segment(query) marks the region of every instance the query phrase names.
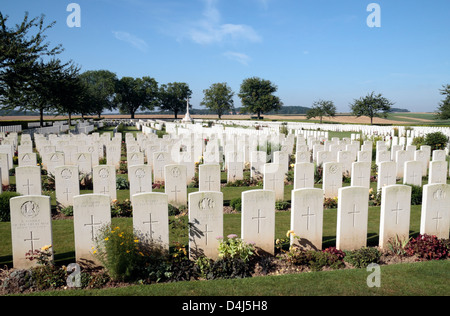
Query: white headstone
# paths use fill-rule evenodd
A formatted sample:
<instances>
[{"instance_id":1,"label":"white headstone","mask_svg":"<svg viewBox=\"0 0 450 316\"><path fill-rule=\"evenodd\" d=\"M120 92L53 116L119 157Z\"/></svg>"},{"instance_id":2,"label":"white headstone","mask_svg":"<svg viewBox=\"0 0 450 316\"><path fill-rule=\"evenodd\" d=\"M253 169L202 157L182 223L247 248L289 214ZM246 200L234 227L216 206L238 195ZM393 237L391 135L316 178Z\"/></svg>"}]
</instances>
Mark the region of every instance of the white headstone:
<instances>
[{"instance_id":1,"label":"white headstone","mask_svg":"<svg viewBox=\"0 0 450 316\"><path fill-rule=\"evenodd\" d=\"M385 248L389 242L397 238L401 240L407 240L409 236L411 192L412 190L411 186L405 185L391 185L382 187L382 194L380 214L380 222L379 245L381 248Z\"/></svg>"},{"instance_id":2,"label":"white headstone","mask_svg":"<svg viewBox=\"0 0 450 316\"><path fill-rule=\"evenodd\" d=\"M244 165L243 162L228 162L227 167L227 182L234 182L237 180L243 180L243 169Z\"/></svg>"},{"instance_id":3,"label":"white headstone","mask_svg":"<svg viewBox=\"0 0 450 316\"><path fill-rule=\"evenodd\" d=\"M9 173L9 163L8 154L4 153L0 153L0 159L1 179L1 184L5 186L10 184Z\"/></svg>"},{"instance_id":4,"label":"white headstone","mask_svg":"<svg viewBox=\"0 0 450 316\"><path fill-rule=\"evenodd\" d=\"M449 236L450 214L450 185L446 184L429 184L423 186L423 194L420 229L420 234L434 235L438 237L447 239Z\"/></svg>"},{"instance_id":5,"label":"white headstone","mask_svg":"<svg viewBox=\"0 0 450 316\"><path fill-rule=\"evenodd\" d=\"M30 195L26 196L15 197L10 199L11 221L12 250L13 256L13 267L19 269L26 269L35 265L35 261L32 262L25 257L26 253L38 250L45 246L53 246L52 233L52 225L51 214L50 197L46 196L34 196ZM52 249L49 250L53 253Z\"/></svg>"},{"instance_id":6,"label":"white headstone","mask_svg":"<svg viewBox=\"0 0 450 316\"><path fill-rule=\"evenodd\" d=\"M73 197L80 194L80 186L79 173L78 166L60 166L55 168L55 193L57 205L61 207L67 207L71 205L73 206Z\"/></svg>"},{"instance_id":7,"label":"white headstone","mask_svg":"<svg viewBox=\"0 0 450 316\"><path fill-rule=\"evenodd\" d=\"M132 196L133 214L133 226L134 230L138 235L142 235L148 239L156 242L160 242L164 248L169 248L169 239L168 198L166 194L162 193L153 193L150 192L146 193L140 193Z\"/></svg>"},{"instance_id":8,"label":"white headstone","mask_svg":"<svg viewBox=\"0 0 450 316\"><path fill-rule=\"evenodd\" d=\"M323 186L324 194L326 198L332 198L338 196L338 191L342 186L342 165L339 163L330 162L323 165Z\"/></svg>"},{"instance_id":9,"label":"white headstone","mask_svg":"<svg viewBox=\"0 0 450 316\"><path fill-rule=\"evenodd\" d=\"M359 186L366 187L368 190L370 187L371 162L353 162L352 167L351 186Z\"/></svg>"},{"instance_id":10,"label":"white headstone","mask_svg":"<svg viewBox=\"0 0 450 316\"><path fill-rule=\"evenodd\" d=\"M117 199L116 182L116 170L114 166L110 165L100 165L93 168L93 194L100 194L109 195L113 201L114 200Z\"/></svg>"},{"instance_id":11,"label":"white headstone","mask_svg":"<svg viewBox=\"0 0 450 316\"><path fill-rule=\"evenodd\" d=\"M270 254L274 254L275 222L275 191L255 190L250 190L248 191L242 192L242 205L241 228L241 237L247 242L253 242L261 249Z\"/></svg>"},{"instance_id":12,"label":"white headstone","mask_svg":"<svg viewBox=\"0 0 450 316\"><path fill-rule=\"evenodd\" d=\"M154 182L160 182L164 181L165 176L164 173L164 166L172 163L172 161L168 152L156 152L154 153L153 154L153 172Z\"/></svg>"},{"instance_id":13,"label":"white headstone","mask_svg":"<svg viewBox=\"0 0 450 316\"><path fill-rule=\"evenodd\" d=\"M446 184L447 182L447 161L431 161L430 163L428 184L432 184L437 183Z\"/></svg>"},{"instance_id":14,"label":"white headstone","mask_svg":"<svg viewBox=\"0 0 450 316\"><path fill-rule=\"evenodd\" d=\"M171 165L165 165L165 193L168 195L168 203L176 207L187 206L187 196L186 173L186 166L182 165L173 164Z\"/></svg>"},{"instance_id":15,"label":"white headstone","mask_svg":"<svg viewBox=\"0 0 450 316\"><path fill-rule=\"evenodd\" d=\"M314 164L312 163L306 162L308 163L296 163L294 167L294 190L296 189L309 188L314 188Z\"/></svg>"},{"instance_id":16,"label":"white headstone","mask_svg":"<svg viewBox=\"0 0 450 316\"><path fill-rule=\"evenodd\" d=\"M139 165L135 165L128 167L128 176L130 187L129 185L130 195L130 199L134 194L152 192L152 170L151 166L144 164Z\"/></svg>"},{"instance_id":17,"label":"white headstone","mask_svg":"<svg viewBox=\"0 0 450 316\"><path fill-rule=\"evenodd\" d=\"M382 190L380 189L384 186L392 185L396 184L396 174L397 174L396 170L397 166L396 162L390 161L384 161L386 162L382 162L378 165L377 186L377 190Z\"/></svg>"},{"instance_id":18,"label":"white headstone","mask_svg":"<svg viewBox=\"0 0 450 316\"><path fill-rule=\"evenodd\" d=\"M17 192L23 195L42 195L41 172L41 168L37 166L28 166L24 167L15 167L16 175L16 192Z\"/></svg>"},{"instance_id":19,"label":"white headstone","mask_svg":"<svg viewBox=\"0 0 450 316\"><path fill-rule=\"evenodd\" d=\"M223 236L223 194L220 192L197 192L189 194L189 253L191 258L196 258L202 255L215 259L218 257L218 251L219 241L217 238Z\"/></svg>"},{"instance_id":20,"label":"white headstone","mask_svg":"<svg viewBox=\"0 0 450 316\"><path fill-rule=\"evenodd\" d=\"M203 164L199 166L199 191L216 191L221 192L221 187L220 180L221 182L220 166L219 164Z\"/></svg>"},{"instance_id":21,"label":"white headstone","mask_svg":"<svg viewBox=\"0 0 450 316\"><path fill-rule=\"evenodd\" d=\"M73 212L75 247L76 261L93 261L94 263L98 263L98 261L94 254L94 252L97 242L99 231L111 223L111 200L108 195L100 194L86 194L77 196L73 198L74 201Z\"/></svg>"},{"instance_id":22,"label":"white headstone","mask_svg":"<svg viewBox=\"0 0 450 316\"><path fill-rule=\"evenodd\" d=\"M336 241L336 248L340 250L354 250L366 246L367 240L368 212L368 199L369 193L366 187L346 187L339 189L338 200L337 220Z\"/></svg>"},{"instance_id":23,"label":"white headstone","mask_svg":"<svg viewBox=\"0 0 450 316\"><path fill-rule=\"evenodd\" d=\"M278 202L284 200L284 171L281 165L273 163L269 163L264 165L264 169L263 174L264 174L263 183L263 190L271 190L275 192L275 197Z\"/></svg>"},{"instance_id":24,"label":"white headstone","mask_svg":"<svg viewBox=\"0 0 450 316\"><path fill-rule=\"evenodd\" d=\"M409 184L418 186L422 186L422 166L421 162L417 161L406 161L404 164L404 171L403 184Z\"/></svg>"},{"instance_id":25,"label":"white headstone","mask_svg":"<svg viewBox=\"0 0 450 316\"><path fill-rule=\"evenodd\" d=\"M305 247L309 246L317 250L322 249L323 227L323 207L324 193L322 189L308 188L304 189L292 190L291 195L292 202L291 207L291 224L290 228L300 239L295 238L291 235L290 241L291 245L295 243Z\"/></svg>"}]
</instances>

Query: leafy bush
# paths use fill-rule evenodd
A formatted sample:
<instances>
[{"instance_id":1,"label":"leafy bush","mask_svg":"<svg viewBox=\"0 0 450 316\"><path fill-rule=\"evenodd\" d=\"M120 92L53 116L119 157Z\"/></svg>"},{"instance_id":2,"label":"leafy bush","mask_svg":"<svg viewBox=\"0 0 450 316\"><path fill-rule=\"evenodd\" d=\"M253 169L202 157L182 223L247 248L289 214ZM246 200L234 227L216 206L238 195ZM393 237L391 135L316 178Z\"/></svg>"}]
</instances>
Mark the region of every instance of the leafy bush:
<instances>
[{"instance_id":1,"label":"leafy bush","mask_svg":"<svg viewBox=\"0 0 450 316\"><path fill-rule=\"evenodd\" d=\"M433 260L445 259L449 257L449 251L448 247L443 240L438 239L435 235L432 236L425 234L424 235L420 235L416 238L411 239L405 248L406 254L410 256L416 255L420 258L428 260Z\"/></svg>"},{"instance_id":2,"label":"leafy bush","mask_svg":"<svg viewBox=\"0 0 450 316\"><path fill-rule=\"evenodd\" d=\"M74 206L70 205L66 207L62 207L59 211L66 216L73 216L73 207Z\"/></svg>"},{"instance_id":3,"label":"leafy bush","mask_svg":"<svg viewBox=\"0 0 450 316\"><path fill-rule=\"evenodd\" d=\"M116 189L119 190L125 190L129 189L129 183L126 178L121 177L117 177L116 182Z\"/></svg>"},{"instance_id":4,"label":"leafy bush","mask_svg":"<svg viewBox=\"0 0 450 316\"><path fill-rule=\"evenodd\" d=\"M329 267L333 269L338 269L344 267L342 259L342 255L338 252L334 251L330 249L326 251L304 250L297 247L292 247L288 253L288 261L295 265L303 265L308 267L314 271L320 271L325 267Z\"/></svg>"},{"instance_id":5,"label":"leafy bush","mask_svg":"<svg viewBox=\"0 0 450 316\"><path fill-rule=\"evenodd\" d=\"M422 198L423 190L421 186L411 185L412 189L411 196L411 205L421 205L422 203Z\"/></svg>"},{"instance_id":6,"label":"leafy bush","mask_svg":"<svg viewBox=\"0 0 450 316\"><path fill-rule=\"evenodd\" d=\"M222 239L224 238L219 239L219 248L218 246L219 254L219 258L226 258L233 259L238 258L244 261L244 262L248 262L254 254L255 252L254 244L250 243L246 243L246 242L239 238L234 234L227 235L227 239Z\"/></svg>"},{"instance_id":7,"label":"leafy bush","mask_svg":"<svg viewBox=\"0 0 450 316\"><path fill-rule=\"evenodd\" d=\"M10 220L10 199L14 197L20 196L20 194L15 192L12 192L6 191L0 194L0 222L9 222Z\"/></svg>"},{"instance_id":8,"label":"leafy bush","mask_svg":"<svg viewBox=\"0 0 450 316\"><path fill-rule=\"evenodd\" d=\"M288 210L289 206L290 208L290 203L286 201L276 201L275 204L275 209L279 211L283 211Z\"/></svg>"},{"instance_id":9,"label":"leafy bush","mask_svg":"<svg viewBox=\"0 0 450 316\"><path fill-rule=\"evenodd\" d=\"M232 209L238 212L241 212L242 203L242 199L239 197L240 198L235 198L230 201L230 207L234 208Z\"/></svg>"},{"instance_id":10,"label":"leafy bush","mask_svg":"<svg viewBox=\"0 0 450 316\"><path fill-rule=\"evenodd\" d=\"M350 264L357 268L363 268L367 267L370 263L379 263L381 255L380 251L376 248L370 247L364 247L357 250L349 251L344 254L346 254L344 260Z\"/></svg>"},{"instance_id":11,"label":"leafy bush","mask_svg":"<svg viewBox=\"0 0 450 316\"><path fill-rule=\"evenodd\" d=\"M95 255L106 269L109 275L113 280L124 281L136 281L136 280L153 278L152 271L160 270L159 266L168 263L168 253L159 243L146 240L143 236L138 236L132 231L121 230L120 227L111 228L105 225L100 231L99 236L96 241Z\"/></svg>"},{"instance_id":12,"label":"leafy bush","mask_svg":"<svg viewBox=\"0 0 450 316\"><path fill-rule=\"evenodd\" d=\"M444 149L448 141L448 137L444 134L441 132L433 132L435 133L430 133L426 135L425 140L425 144L432 147L430 148L433 150L437 150Z\"/></svg>"},{"instance_id":13,"label":"leafy bush","mask_svg":"<svg viewBox=\"0 0 450 316\"><path fill-rule=\"evenodd\" d=\"M132 216L132 209L131 202L128 198L123 201L119 201L116 199L112 201L111 206L111 215L114 217L128 217Z\"/></svg>"}]
</instances>

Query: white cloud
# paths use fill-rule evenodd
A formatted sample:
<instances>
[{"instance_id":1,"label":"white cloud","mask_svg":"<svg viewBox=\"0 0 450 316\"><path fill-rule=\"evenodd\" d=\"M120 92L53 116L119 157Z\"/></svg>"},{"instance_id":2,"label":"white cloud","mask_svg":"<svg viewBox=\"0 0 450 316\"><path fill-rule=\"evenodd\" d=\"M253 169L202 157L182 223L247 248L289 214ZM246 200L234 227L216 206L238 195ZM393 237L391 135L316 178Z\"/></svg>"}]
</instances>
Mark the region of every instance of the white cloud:
<instances>
[{"instance_id":1,"label":"white cloud","mask_svg":"<svg viewBox=\"0 0 450 316\"><path fill-rule=\"evenodd\" d=\"M223 55L229 59L235 61L236 61L246 66L247 66L251 59L249 56L243 53L228 51L223 54Z\"/></svg>"},{"instance_id":2,"label":"white cloud","mask_svg":"<svg viewBox=\"0 0 450 316\"><path fill-rule=\"evenodd\" d=\"M117 31L113 31L113 33L116 39L126 42L130 44L136 48L144 52L148 51L148 44L143 40L134 35L127 32Z\"/></svg>"},{"instance_id":3,"label":"white cloud","mask_svg":"<svg viewBox=\"0 0 450 316\"><path fill-rule=\"evenodd\" d=\"M216 6L218 0L204 0L205 6L203 13L204 18L192 26L188 31L188 35L191 40L199 44L206 44L221 43L228 40L235 42L241 40L253 42L260 42L262 39L252 27L244 24L226 24L221 23L221 16L219 11Z\"/></svg>"}]
</instances>

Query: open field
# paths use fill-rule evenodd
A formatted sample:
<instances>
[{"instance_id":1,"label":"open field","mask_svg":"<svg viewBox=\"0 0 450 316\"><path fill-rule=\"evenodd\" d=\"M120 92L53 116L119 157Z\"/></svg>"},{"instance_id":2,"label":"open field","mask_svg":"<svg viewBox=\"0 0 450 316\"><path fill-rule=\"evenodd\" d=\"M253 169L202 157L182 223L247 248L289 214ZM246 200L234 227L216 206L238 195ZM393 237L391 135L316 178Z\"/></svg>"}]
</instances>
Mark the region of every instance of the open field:
<instances>
[{"instance_id":1,"label":"open field","mask_svg":"<svg viewBox=\"0 0 450 316\"><path fill-rule=\"evenodd\" d=\"M387 119L381 118L373 118L373 124L385 124L400 125L419 124L421 125L428 124L432 125L437 124L450 124L450 120L444 121L440 121L434 120L434 113L421 113L390 113ZM362 124L370 124L370 119L367 117L356 117L343 113L332 118L324 117L322 122L331 123ZM263 115L264 120L304 121L314 122L318 122L318 120L307 120L305 115ZM39 121L39 116L1 116L0 121ZM165 115L136 115L135 119L172 119L175 117L171 114ZM251 115L223 115L222 120L251 120ZM191 115L195 119L218 119L217 115ZM130 115L104 115L101 117L108 119L130 118ZM68 118L64 116L56 116L49 115L44 116L44 120L63 120ZM79 116L74 116L71 118L75 119L82 118ZM178 115L179 120L184 117L184 115Z\"/></svg>"}]
</instances>

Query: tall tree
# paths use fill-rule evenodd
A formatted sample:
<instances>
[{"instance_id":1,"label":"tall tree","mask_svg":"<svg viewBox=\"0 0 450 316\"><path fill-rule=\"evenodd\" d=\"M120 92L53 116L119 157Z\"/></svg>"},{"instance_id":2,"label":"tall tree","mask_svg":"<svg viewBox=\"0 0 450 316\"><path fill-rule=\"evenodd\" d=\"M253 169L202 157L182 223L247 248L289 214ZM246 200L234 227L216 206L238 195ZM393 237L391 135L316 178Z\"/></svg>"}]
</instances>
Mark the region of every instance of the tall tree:
<instances>
[{"instance_id":1,"label":"tall tree","mask_svg":"<svg viewBox=\"0 0 450 316\"><path fill-rule=\"evenodd\" d=\"M388 114L391 110L391 107L394 103L390 101L381 94L376 95L372 92L366 96L359 99L355 99L350 105L352 115L358 117L362 116L366 116L370 118L371 126L373 123L373 117L382 117L386 118Z\"/></svg>"},{"instance_id":2,"label":"tall tree","mask_svg":"<svg viewBox=\"0 0 450 316\"><path fill-rule=\"evenodd\" d=\"M0 103L6 109L12 109L23 106L25 100L31 98L27 95L36 95L36 83L35 79L41 75L37 71L44 71L43 77L48 70L41 61L44 58L52 58L63 51L62 46L58 45L52 48L46 40L45 32L55 25L55 21L47 25L44 22L44 16L29 19L28 13L26 13L22 22L12 27L7 27L8 16L4 16L0 11Z\"/></svg>"},{"instance_id":3,"label":"tall tree","mask_svg":"<svg viewBox=\"0 0 450 316\"><path fill-rule=\"evenodd\" d=\"M219 118L220 119L223 114L234 109L234 103L233 98L234 94L231 88L225 83L213 83L209 89L204 90L204 96L203 100L199 105L205 106L211 110L216 112Z\"/></svg>"},{"instance_id":4,"label":"tall tree","mask_svg":"<svg viewBox=\"0 0 450 316\"><path fill-rule=\"evenodd\" d=\"M240 92L238 95L241 99L242 104L244 111L252 113L256 113L259 119L261 118L261 114L266 112L279 110L283 105L281 101L278 96L272 95L277 91L277 87L268 80L261 79L257 77L253 77L244 80L240 88Z\"/></svg>"},{"instance_id":5,"label":"tall tree","mask_svg":"<svg viewBox=\"0 0 450 316\"><path fill-rule=\"evenodd\" d=\"M131 120L135 118L135 113L140 109L144 109L153 110L158 103L158 84L155 79L146 76L142 78L123 77L116 82L116 94L115 98L120 112L132 115L131 116Z\"/></svg>"},{"instance_id":6,"label":"tall tree","mask_svg":"<svg viewBox=\"0 0 450 316\"><path fill-rule=\"evenodd\" d=\"M187 83L173 82L175 83L170 83L161 85L159 92L159 106L161 110L166 111L172 111L176 120L179 112L183 112L186 108L186 100L189 99L192 93Z\"/></svg>"},{"instance_id":7,"label":"tall tree","mask_svg":"<svg viewBox=\"0 0 450 316\"><path fill-rule=\"evenodd\" d=\"M336 114L336 108L333 102L333 101L320 100L314 102L312 108L306 112L307 119L318 117L320 118L320 123L322 123L323 117L323 116L334 117Z\"/></svg>"},{"instance_id":8,"label":"tall tree","mask_svg":"<svg viewBox=\"0 0 450 316\"><path fill-rule=\"evenodd\" d=\"M110 71L106 70L95 70L93 71L86 71L80 75L80 79L85 83L86 91L86 101L89 105L90 113L95 114L100 118L103 110L113 110L115 107L114 99L115 95L115 86L118 79L116 75Z\"/></svg>"},{"instance_id":9,"label":"tall tree","mask_svg":"<svg viewBox=\"0 0 450 316\"><path fill-rule=\"evenodd\" d=\"M439 105L436 115L437 120L438 119L445 120L450 119L450 84L446 84L448 85L443 85L443 89L440 90L441 95L445 95L445 99L440 102Z\"/></svg>"}]
</instances>

